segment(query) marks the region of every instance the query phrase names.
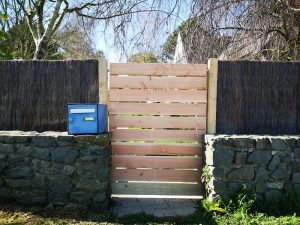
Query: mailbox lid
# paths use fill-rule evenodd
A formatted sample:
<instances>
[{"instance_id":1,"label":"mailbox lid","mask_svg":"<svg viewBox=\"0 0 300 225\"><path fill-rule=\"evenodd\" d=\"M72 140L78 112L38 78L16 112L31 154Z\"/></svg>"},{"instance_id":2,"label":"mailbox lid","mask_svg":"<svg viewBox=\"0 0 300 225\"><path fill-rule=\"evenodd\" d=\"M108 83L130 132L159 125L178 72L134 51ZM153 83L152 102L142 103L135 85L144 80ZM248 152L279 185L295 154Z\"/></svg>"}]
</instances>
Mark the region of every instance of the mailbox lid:
<instances>
[{"instance_id":1,"label":"mailbox lid","mask_svg":"<svg viewBox=\"0 0 300 225\"><path fill-rule=\"evenodd\" d=\"M98 109L97 104L68 104L68 133L71 134L97 134L98 132Z\"/></svg>"}]
</instances>

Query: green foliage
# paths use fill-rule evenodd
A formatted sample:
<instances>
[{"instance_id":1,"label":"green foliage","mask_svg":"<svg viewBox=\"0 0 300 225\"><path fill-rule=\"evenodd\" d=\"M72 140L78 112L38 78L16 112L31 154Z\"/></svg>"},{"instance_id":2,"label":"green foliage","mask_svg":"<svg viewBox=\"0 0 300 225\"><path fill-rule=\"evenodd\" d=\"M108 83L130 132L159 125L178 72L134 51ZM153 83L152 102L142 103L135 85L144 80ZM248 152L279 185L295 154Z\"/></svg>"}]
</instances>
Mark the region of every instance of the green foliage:
<instances>
[{"instance_id":1,"label":"green foliage","mask_svg":"<svg viewBox=\"0 0 300 225\"><path fill-rule=\"evenodd\" d=\"M4 30L0 30L0 60L5 60L10 59L12 58L9 49L8 44L7 46L6 42L8 38L8 37L7 33ZM3 21L7 21L8 19L7 15L0 13L0 20Z\"/></svg>"},{"instance_id":2,"label":"green foliage","mask_svg":"<svg viewBox=\"0 0 300 225\"><path fill-rule=\"evenodd\" d=\"M128 61L130 62L141 63L156 63L158 62L157 58L153 53L149 52L141 52L143 53L139 53L131 56Z\"/></svg>"},{"instance_id":3,"label":"green foliage","mask_svg":"<svg viewBox=\"0 0 300 225\"><path fill-rule=\"evenodd\" d=\"M202 174L201 178L203 185L204 183L205 189L208 193L210 192L209 183L212 177L212 175L209 170L209 168L206 164L205 166L202 170Z\"/></svg>"},{"instance_id":4,"label":"green foliage","mask_svg":"<svg viewBox=\"0 0 300 225\"><path fill-rule=\"evenodd\" d=\"M13 27L6 31L4 30L0 30L0 60L22 59L27 60L32 59L35 49L35 44L29 29L27 25L25 19ZM60 46L54 41L47 43L46 51L44 59L63 59L63 57L59 50ZM0 13L0 20L7 20L7 17Z\"/></svg>"},{"instance_id":5,"label":"green foliage","mask_svg":"<svg viewBox=\"0 0 300 225\"><path fill-rule=\"evenodd\" d=\"M207 199L205 199L201 201L201 206L202 206L204 210L204 214L207 215L212 214L214 216L225 214L227 211L226 206L222 200L220 199L219 199L215 202L213 202Z\"/></svg>"},{"instance_id":6,"label":"green foliage","mask_svg":"<svg viewBox=\"0 0 300 225\"><path fill-rule=\"evenodd\" d=\"M35 48L35 44L29 29L25 20L23 20L18 24L13 27L9 30L7 32L8 37L7 41L7 45L9 48L12 55L12 58L16 59L20 58L26 60L32 59L34 54ZM56 42L52 41L47 43L45 52L44 59L61 59L63 58L60 52L59 51L59 47L60 47Z\"/></svg>"}]
</instances>

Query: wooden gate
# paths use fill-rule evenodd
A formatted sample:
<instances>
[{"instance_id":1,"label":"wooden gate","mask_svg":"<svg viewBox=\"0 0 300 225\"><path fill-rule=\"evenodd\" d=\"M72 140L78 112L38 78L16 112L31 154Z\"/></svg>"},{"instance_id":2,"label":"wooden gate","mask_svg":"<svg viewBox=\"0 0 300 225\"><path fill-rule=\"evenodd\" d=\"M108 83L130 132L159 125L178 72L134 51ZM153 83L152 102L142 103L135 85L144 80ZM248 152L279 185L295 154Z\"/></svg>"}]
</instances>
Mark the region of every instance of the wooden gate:
<instances>
[{"instance_id":1,"label":"wooden gate","mask_svg":"<svg viewBox=\"0 0 300 225\"><path fill-rule=\"evenodd\" d=\"M148 196L166 196L196 198L201 196L201 171L203 148L203 136L206 132L207 73L207 64L149 64L115 63L110 65L109 118L109 126L112 133L112 192L113 196L129 196L133 195Z\"/></svg>"}]
</instances>

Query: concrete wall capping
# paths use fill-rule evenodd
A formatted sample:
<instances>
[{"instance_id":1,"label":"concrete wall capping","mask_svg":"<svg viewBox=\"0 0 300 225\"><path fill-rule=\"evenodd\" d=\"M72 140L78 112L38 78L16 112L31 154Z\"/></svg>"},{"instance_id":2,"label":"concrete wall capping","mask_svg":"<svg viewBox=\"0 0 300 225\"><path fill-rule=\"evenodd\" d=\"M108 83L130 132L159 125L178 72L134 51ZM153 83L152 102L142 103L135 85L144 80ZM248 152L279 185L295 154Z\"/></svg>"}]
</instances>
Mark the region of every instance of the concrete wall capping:
<instances>
[{"instance_id":1,"label":"concrete wall capping","mask_svg":"<svg viewBox=\"0 0 300 225\"><path fill-rule=\"evenodd\" d=\"M37 205L45 206L50 209L54 209L57 207L64 213L69 213L89 211L102 211L107 210L110 196L111 156L110 134L106 133L98 135L85 135L75 136L62 132L47 132L41 133L33 132L11 131L0 131L0 201L15 201L20 204ZM103 162L100 166L99 161Z\"/></svg>"},{"instance_id":2,"label":"concrete wall capping","mask_svg":"<svg viewBox=\"0 0 300 225\"><path fill-rule=\"evenodd\" d=\"M209 177L217 182L208 182L208 190L212 190L207 195L212 200L221 197L226 200L230 199L243 184L247 190L255 193L258 200L271 201L280 201L284 193L289 190L300 188L300 135L286 135L280 136L258 135L205 135L205 141L206 147L205 154L206 166L208 167Z\"/></svg>"}]
</instances>

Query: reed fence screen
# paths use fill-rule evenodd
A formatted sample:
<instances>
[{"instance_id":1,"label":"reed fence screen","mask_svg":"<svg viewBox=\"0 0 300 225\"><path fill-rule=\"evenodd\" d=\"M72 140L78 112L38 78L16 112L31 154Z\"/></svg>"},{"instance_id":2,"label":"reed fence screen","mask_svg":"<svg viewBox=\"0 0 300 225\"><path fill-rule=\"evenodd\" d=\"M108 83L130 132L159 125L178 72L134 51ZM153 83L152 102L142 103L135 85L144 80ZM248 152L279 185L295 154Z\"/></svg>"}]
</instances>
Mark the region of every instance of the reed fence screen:
<instances>
[{"instance_id":1,"label":"reed fence screen","mask_svg":"<svg viewBox=\"0 0 300 225\"><path fill-rule=\"evenodd\" d=\"M55 131L67 131L67 103L94 103L98 102L98 60L87 60L81 61L77 60L75 61L0 61L0 130L19 130L28 131L32 130L41 132L50 130Z\"/></svg>"},{"instance_id":2,"label":"reed fence screen","mask_svg":"<svg viewBox=\"0 0 300 225\"><path fill-rule=\"evenodd\" d=\"M250 61L219 61L218 66L217 97L217 108L216 129L217 133L234 134L300 134L300 62L272 62Z\"/></svg>"}]
</instances>

